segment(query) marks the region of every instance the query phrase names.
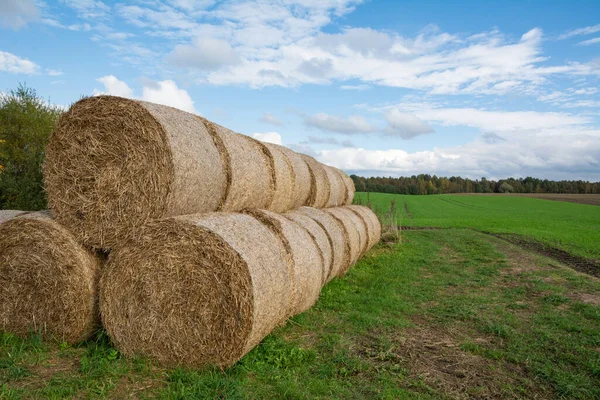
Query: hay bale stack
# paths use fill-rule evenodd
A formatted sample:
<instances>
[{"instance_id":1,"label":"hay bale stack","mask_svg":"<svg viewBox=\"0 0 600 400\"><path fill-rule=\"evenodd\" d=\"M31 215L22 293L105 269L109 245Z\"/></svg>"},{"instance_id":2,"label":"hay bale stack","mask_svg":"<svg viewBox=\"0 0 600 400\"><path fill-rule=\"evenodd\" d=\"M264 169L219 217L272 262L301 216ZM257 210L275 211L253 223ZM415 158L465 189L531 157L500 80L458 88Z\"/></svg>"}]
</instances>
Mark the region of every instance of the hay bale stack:
<instances>
[{"instance_id":1,"label":"hay bale stack","mask_svg":"<svg viewBox=\"0 0 600 400\"><path fill-rule=\"evenodd\" d=\"M276 212L283 212L293 208L296 183L296 177L293 166L285 152L281 149L284 147L269 143L262 143L270 153L270 157L273 161L273 168L274 192L272 200L266 209Z\"/></svg>"},{"instance_id":2,"label":"hay bale stack","mask_svg":"<svg viewBox=\"0 0 600 400\"><path fill-rule=\"evenodd\" d=\"M329 200L330 186L329 180L323 164L320 163L313 158L307 155L301 154L302 157L308 166L310 172L311 182L310 196L307 201L307 205L311 207L320 208L326 207Z\"/></svg>"},{"instance_id":3,"label":"hay bale stack","mask_svg":"<svg viewBox=\"0 0 600 400\"><path fill-rule=\"evenodd\" d=\"M288 315L292 316L304 312L314 305L318 299L321 288L324 284L323 277L324 266L322 257L320 256L319 249L306 229L281 215L265 210L254 210L246 212L268 227L278 236L286 250L292 285L292 302L291 309Z\"/></svg>"},{"instance_id":4,"label":"hay bale stack","mask_svg":"<svg viewBox=\"0 0 600 400\"><path fill-rule=\"evenodd\" d=\"M357 223L357 216L349 210L345 209L342 206L337 208L332 208L324 209L323 211L328 213L338 221L344 228L346 232L349 247L350 259L343 270L337 275L339 276L344 275L348 270L360 257L363 251L363 244L360 227Z\"/></svg>"},{"instance_id":5,"label":"hay bale stack","mask_svg":"<svg viewBox=\"0 0 600 400\"><path fill-rule=\"evenodd\" d=\"M348 196L346 185L343 178L337 170L332 167L323 164L330 186L330 192L328 201L326 207L336 207L345 205Z\"/></svg>"},{"instance_id":6,"label":"hay bale stack","mask_svg":"<svg viewBox=\"0 0 600 400\"><path fill-rule=\"evenodd\" d=\"M143 355L168 366L202 367L208 364L230 366L254 347L275 327L287 317L291 300L291 282L286 259L286 251L279 237L268 228L250 215L227 213L212 213L177 217L151 222L140 228L141 233L111 254L100 283L100 304L104 325L116 346L126 355Z\"/></svg>"},{"instance_id":7,"label":"hay bale stack","mask_svg":"<svg viewBox=\"0 0 600 400\"><path fill-rule=\"evenodd\" d=\"M293 188L290 207L287 209L294 209L306 205L311 193L311 175L307 164L299 153L297 153L283 146L272 144L265 144L270 148L277 148L286 156L293 170L294 184Z\"/></svg>"},{"instance_id":8,"label":"hay bale stack","mask_svg":"<svg viewBox=\"0 0 600 400\"><path fill-rule=\"evenodd\" d=\"M322 285L326 284L333 277L330 277L330 273L333 267L333 261L334 263L333 255L332 244L326 231L314 220L309 217L298 212L289 212L284 216L295 222L307 231L317 246L319 251L319 254L322 260L323 269L322 272Z\"/></svg>"},{"instance_id":9,"label":"hay bale stack","mask_svg":"<svg viewBox=\"0 0 600 400\"><path fill-rule=\"evenodd\" d=\"M367 250L371 248L380 241L381 237L381 224L377 216L370 208L362 206L352 205L347 207L349 209L354 212L361 217L367 226L368 234L368 241Z\"/></svg>"},{"instance_id":10,"label":"hay bale stack","mask_svg":"<svg viewBox=\"0 0 600 400\"><path fill-rule=\"evenodd\" d=\"M66 229L54 220L46 213L39 212L26 214L0 224L0 330L7 331L23 337L33 331L39 332L46 338L52 338L70 343L77 343L89 337L99 326L96 286L100 265L99 259L92 253L84 249Z\"/></svg>"},{"instance_id":11,"label":"hay bale stack","mask_svg":"<svg viewBox=\"0 0 600 400\"><path fill-rule=\"evenodd\" d=\"M18 216L24 214L28 213L27 211L13 210L0 210L0 224Z\"/></svg>"},{"instance_id":12,"label":"hay bale stack","mask_svg":"<svg viewBox=\"0 0 600 400\"><path fill-rule=\"evenodd\" d=\"M348 238L345 228L341 222L328 213L323 210L307 207L302 207L298 209L287 213L285 215L293 219L295 214L299 214L304 215L314 220L326 233L332 249L333 257L332 266L327 281L328 282L335 277L340 276L349 266L351 262L350 244Z\"/></svg>"},{"instance_id":13,"label":"hay bale stack","mask_svg":"<svg viewBox=\"0 0 600 400\"><path fill-rule=\"evenodd\" d=\"M149 221L172 216L219 211L239 211L246 208L270 210L280 212L305 205L320 207L348 202L348 186L343 194L337 175L312 158L275 145L267 145L246 136L238 134L196 115L162 105L111 96L96 96L78 101L59 120L47 147L44 175L49 204L59 222L68 227L81 242L93 248L110 249L137 232L136 228Z\"/></svg>"}]
</instances>

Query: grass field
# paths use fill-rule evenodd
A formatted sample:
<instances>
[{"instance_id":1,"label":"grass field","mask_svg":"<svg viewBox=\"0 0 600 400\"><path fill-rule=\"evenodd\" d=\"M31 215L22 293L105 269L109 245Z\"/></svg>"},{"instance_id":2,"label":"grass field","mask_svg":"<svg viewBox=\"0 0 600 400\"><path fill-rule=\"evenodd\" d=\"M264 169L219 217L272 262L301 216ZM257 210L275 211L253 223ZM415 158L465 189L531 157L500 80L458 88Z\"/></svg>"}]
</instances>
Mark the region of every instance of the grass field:
<instances>
[{"instance_id":1,"label":"grass field","mask_svg":"<svg viewBox=\"0 0 600 400\"><path fill-rule=\"evenodd\" d=\"M325 287L317 305L276 330L234 367L225 371L164 370L142 359L125 360L101 333L96 339L75 347L52 343L42 343L34 336L26 340L18 339L6 333L0 335L0 399L37 398L262 398L269 399L340 398L545 398L557 396L586 399L600 397L600 281L584 276L549 259L532 255L499 239L470 230L404 231L402 245L377 246L343 278L335 280Z\"/></svg>"},{"instance_id":2,"label":"grass field","mask_svg":"<svg viewBox=\"0 0 600 400\"><path fill-rule=\"evenodd\" d=\"M600 207L597 206L514 196L476 196L444 195L417 196L370 193L369 198L374 207L381 211L388 208L391 200L395 200L399 213L398 223L404 226L428 226L450 228L470 228L490 232L519 234L556 247L574 254L594 259L600 259ZM355 201L366 203L367 193L356 193Z\"/></svg>"}]
</instances>

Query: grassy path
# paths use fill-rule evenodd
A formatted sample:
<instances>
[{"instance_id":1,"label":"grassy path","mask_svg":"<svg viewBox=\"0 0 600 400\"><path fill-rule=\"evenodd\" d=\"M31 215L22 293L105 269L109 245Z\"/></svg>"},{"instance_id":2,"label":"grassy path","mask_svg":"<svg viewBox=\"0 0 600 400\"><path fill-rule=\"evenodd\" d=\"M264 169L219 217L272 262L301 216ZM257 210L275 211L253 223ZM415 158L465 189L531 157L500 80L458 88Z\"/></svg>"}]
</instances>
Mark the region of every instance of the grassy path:
<instances>
[{"instance_id":1,"label":"grassy path","mask_svg":"<svg viewBox=\"0 0 600 400\"><path fill-rule=\"evenodd\" d=\"M381 245L373 250L345 277L326 286L318 303L313 309L294 318L273 333L234 367L226 371L163 370L143 360L124 360L104 336L76 347L40 343L34 338L22 341L7 334L0 335L0 398L122 398L131 395L137 398L294 398L524 398L564 396L574 398L600 398L600 281L577 273L546 258L534 256L500 240L468 230L405 231L402 245L391 248Z\"/></svg>"}]
</instances>

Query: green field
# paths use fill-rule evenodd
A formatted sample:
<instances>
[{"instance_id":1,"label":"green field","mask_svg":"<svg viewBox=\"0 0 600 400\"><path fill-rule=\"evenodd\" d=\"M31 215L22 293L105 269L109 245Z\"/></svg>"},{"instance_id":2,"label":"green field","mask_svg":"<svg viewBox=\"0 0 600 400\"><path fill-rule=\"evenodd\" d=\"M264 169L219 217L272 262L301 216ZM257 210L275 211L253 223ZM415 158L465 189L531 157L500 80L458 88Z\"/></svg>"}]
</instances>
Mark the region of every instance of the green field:
<instances>
[{"instance_id":1,"label":"green field","mask_svg":"<svg viewBox=\"0 0 600 400\"><path fill-rule=\"evenodd\" d=\"M577 255L600 260L600 206L589 205L521 197L440 195L418 196L370 193L368 197L374 208L381 212L389 207L391 200L395 200L399 215L398 222L401 226L427 226L449 228L471 228L487 232L504 233L512 233L526 236ZM367 203L367 193L356 193L355 202Z\"/></svg>"}]
</instances>

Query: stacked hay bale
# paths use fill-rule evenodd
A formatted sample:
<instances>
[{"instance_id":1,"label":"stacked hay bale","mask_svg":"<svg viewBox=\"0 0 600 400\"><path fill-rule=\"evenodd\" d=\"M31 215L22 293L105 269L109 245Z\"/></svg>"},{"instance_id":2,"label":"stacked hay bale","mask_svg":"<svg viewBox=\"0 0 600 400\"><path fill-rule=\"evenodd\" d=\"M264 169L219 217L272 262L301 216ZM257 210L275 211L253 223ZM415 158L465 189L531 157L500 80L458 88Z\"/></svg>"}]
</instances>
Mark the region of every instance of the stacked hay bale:
<instances>
[{"instance_id":1,"label":"stacked hay bale","mask_svg":"<svg viewBox=\"0 0 600 400\"><path fill-rule=\"evenodd\" d=\"M111 254L100 283L100 307L105 328L117 347L126 355L143 355L168 366L201 367L210 364L224 367L231 365L258 344L271 330L290 316L306 310L316 302L322 286L325 266L319 249L326 247L327 238L342 237L332 249L334 253L345 253L345 240L341 235L341 225L327 212L308 208L282 215L263 210L254 210L243 213L211 213L175 217L149 223L141 228L142 232ZM349 266L343 265L338 271L346 271Z\"/></svg>"},{"instance_id":2,"label":"stacked hay bale","mask_svg":"<svg viewBox=\"0 0 600 400\"><path fill-rule=\"evenodd\" d=\"M198 116L166 106L111 96L96 96L76 102L60 119L48 145L44 170L46 188L50 206L59 221L70 229L82 243L95 248L110 249L137 232L136 228L151 220L172 216L219 211L240 211L247 208L282 212L305 205L316 207L338 206L351 204L354 188L348 176L318 162L314 158L296 153L280 146L264 144L246 136L238 134Z\"/></svg>"},{"instance_id":3,"label":"stacked hay bale","mask_svg":"<svg viewBox=\"0 0 600 400\"><path fill-rule=\"evenodd\" d=\"M33 331L41 333L46 338L53 338L71 343L76 343L89 337L99 326L96 285L101 262L92 252L85 250L65 228L52 219L48 213L36 212L23 214L0 224L0 329L24 336Z\"/></svg>"},{"instance_id":4,"label":"stacked hay bale","mask_svg":"<svg viewBox=\"0 0 600 400\"><path fill-rule=\"evenodd\" d=\"M377 242L382 230L372 210L350 205L355 190L351 179L343 172L281 146L262 142L233 132L200 117L166 106L109 96L81 99L61 118L51 138L44 167L46 190L56 220L46 213L0 212L0 328L23 336L32 330L72 343L86 339L99 326L99 315L114 344L126 355L143 355L168 366L231 365L255 346L277 325L315 305L324 284L346 273L359 257ZM99 249L112 250L105 266L94 251Z\"/></svg>"}]
</instances>

